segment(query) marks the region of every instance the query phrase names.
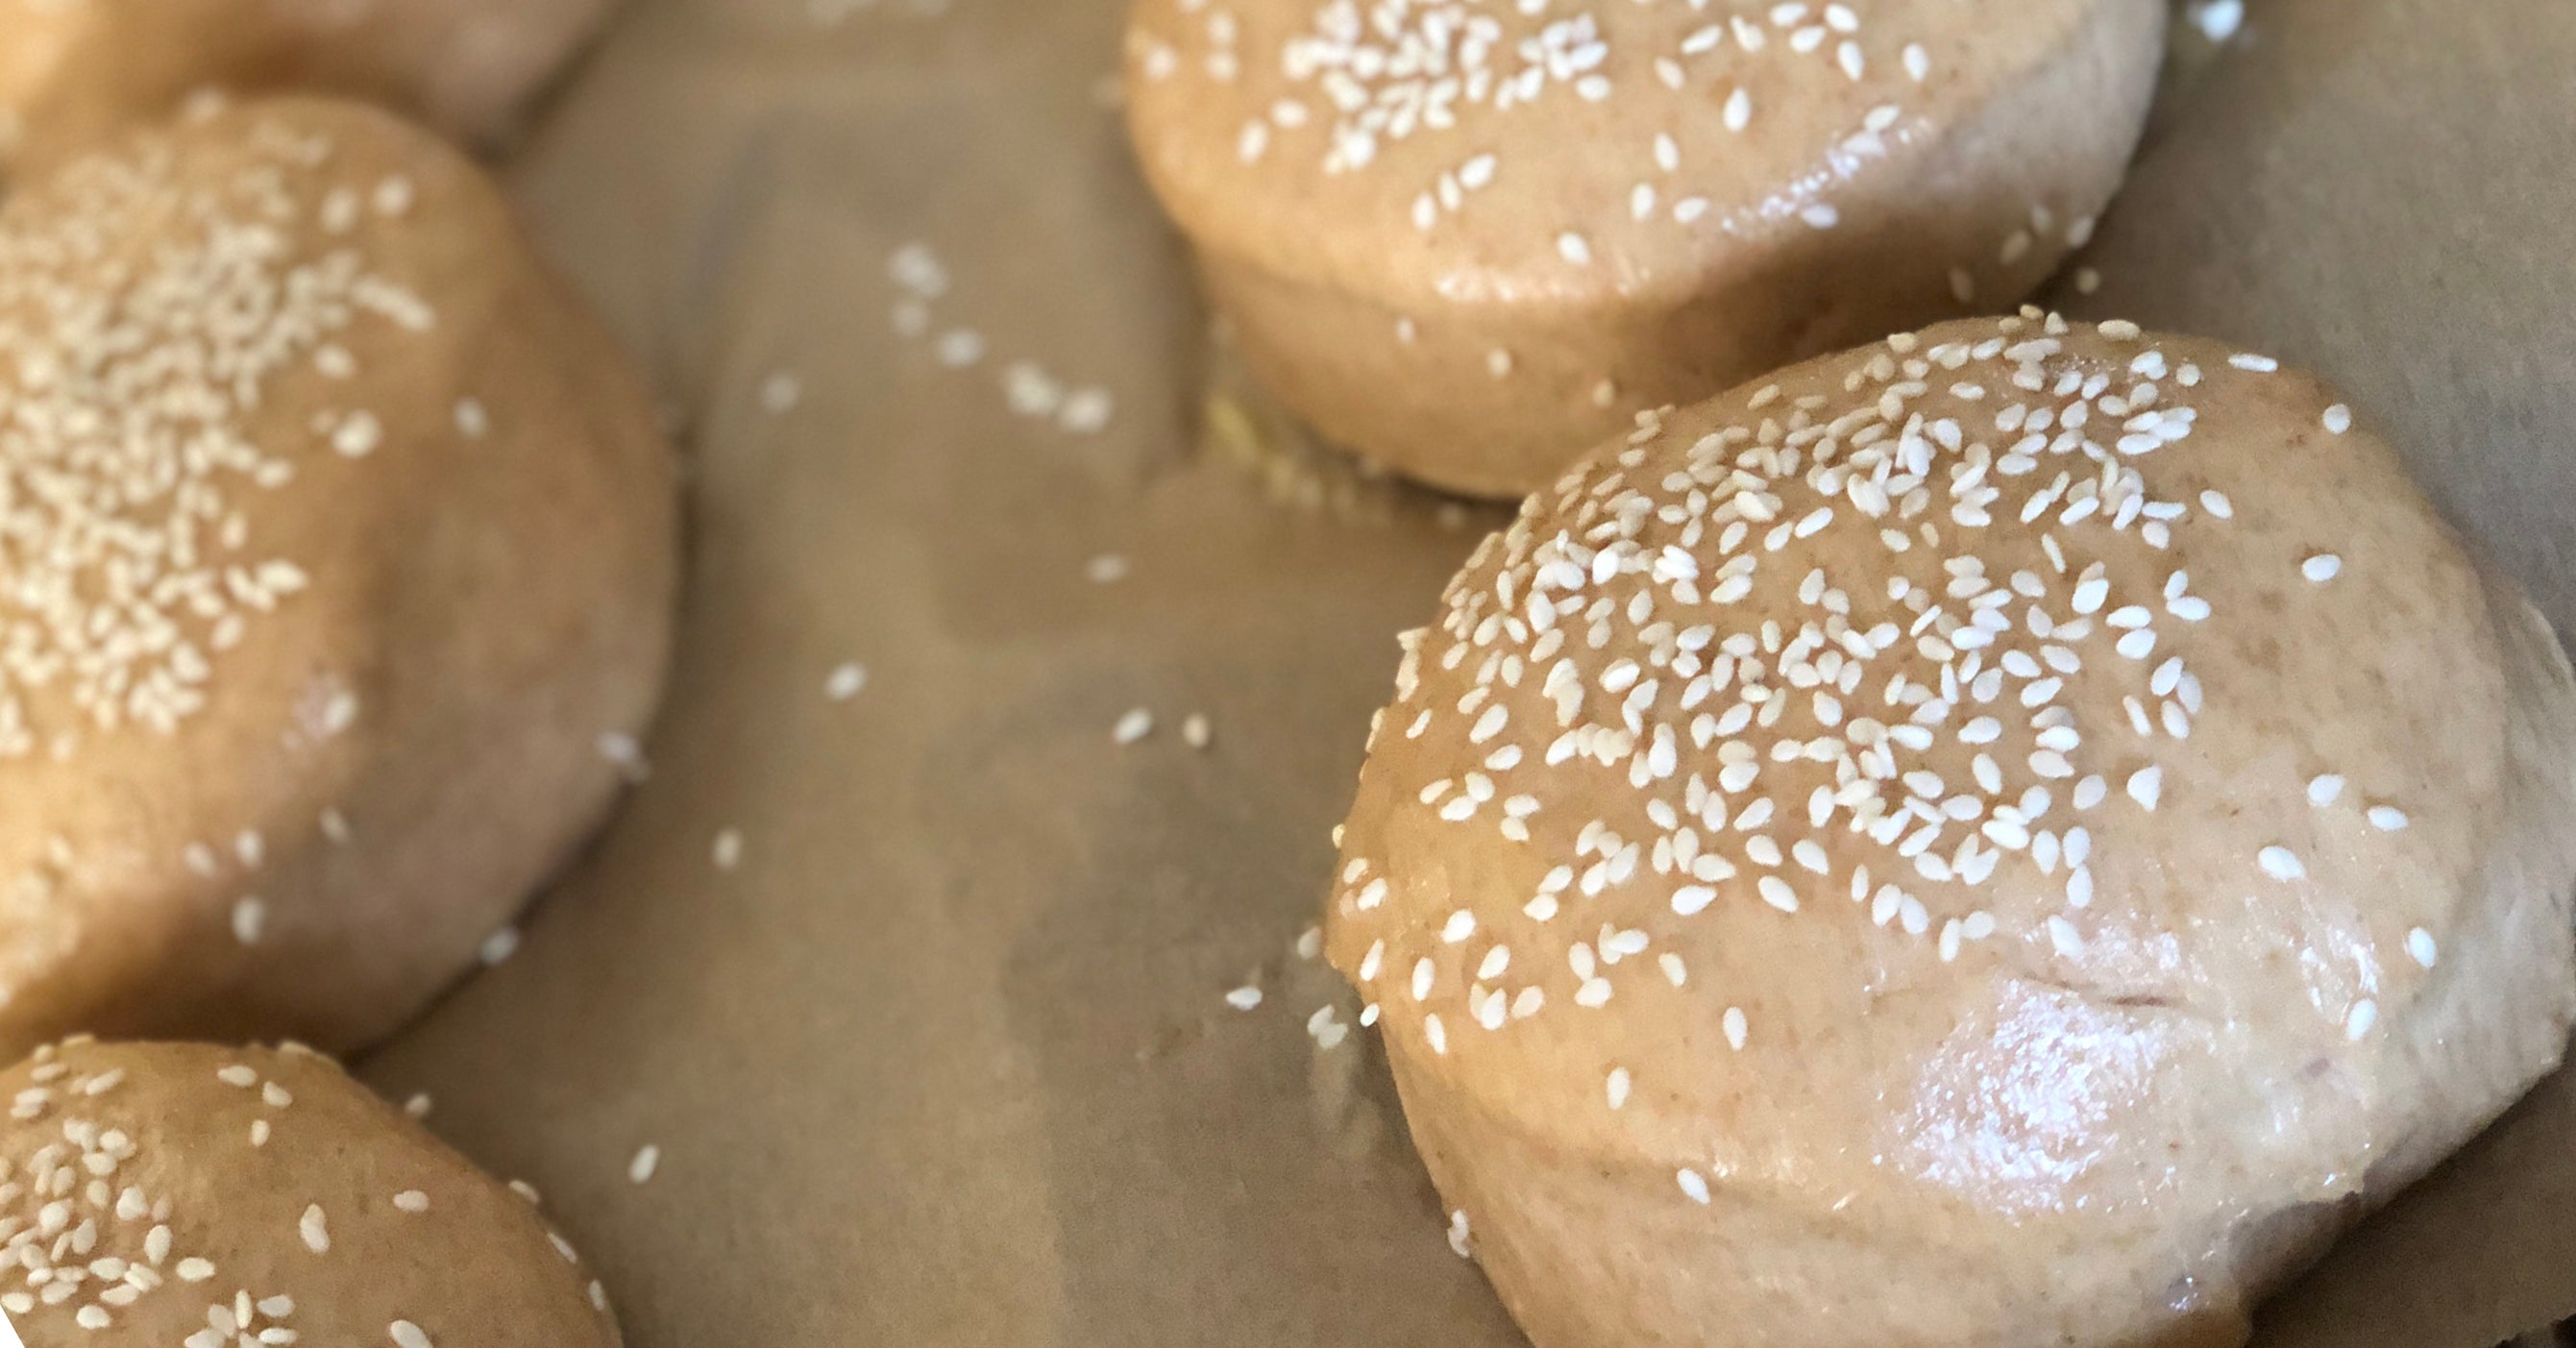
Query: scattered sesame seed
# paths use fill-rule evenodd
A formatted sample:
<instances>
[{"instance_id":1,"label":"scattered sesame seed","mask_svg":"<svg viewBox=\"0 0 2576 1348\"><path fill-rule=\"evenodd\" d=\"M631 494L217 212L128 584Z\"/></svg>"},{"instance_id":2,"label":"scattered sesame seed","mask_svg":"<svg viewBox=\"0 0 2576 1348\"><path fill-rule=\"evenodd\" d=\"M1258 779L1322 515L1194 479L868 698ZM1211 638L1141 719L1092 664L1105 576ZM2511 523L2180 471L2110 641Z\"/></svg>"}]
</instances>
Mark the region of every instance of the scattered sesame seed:
<instances>
[{"instance_id":1,"label":"scattered sesame seed","mask_svg":"<svg viewBox=\"0 0 2576 1348\"><path fill-rule=\"evenodd\" d=\"M1185 745L1194 750L1207 750L1212 744L1212 726L1207 716L1200 713L1192 713L1185 718L1181 727L1181 736Z\"/></svg>"},{"instance_id":2,"label":"scattered sesame seed","mask_svg":"<svg viewBox=\"0 0 2576 1348\"><path fill-rule=\"evenodd\" d=\"M722 829L714 836L711 846L711 861L717 870L730 872L738 867L743 856L744 838L739 828L727 827Z\"/></svg>"},{"instance_id":3,"label":"scattered sesame seed","mask_svg":"<svg viewBox=\"0 0 2576 1348\"><path fill-rule=\"evenodd\" d=\"M2323 808L2333 805L2340 796L2345 785L2345 779L2339 775L2322 774L2310 779L2306 788L2306 796L2312 807Z\"/></svg>"},{"instance_id":4,"label":"scattered sesame seed","mask_svg":"<svg viewBox=\"0 0 2576 1348\"><path fill-rule=\"evenodd\" d=\"M2428 970L2435 966L2438 955L2438 946L2435 938L2426 928L2419 926L2410 930L2406 942L2406 948L2411 958L2420 966Z\"/></svg>"},{"instance_id":5,"label":"scattered sesame seed","mask_svg":"<svg viewBox=\"0 0 2576 1348\"><path fill-rule=\"evenodd\" d=\"M396 1209L407 1214L421 1214L430 1211L430 1198L425 1192L418 1190L406 1190L396 1194L392 1201Z\"/></svg>"},{"instance_id":6,"label":"scattered sesame seed","mask_svg":"<svg viewBox=\"0 0 2576 1348\"><path fill-rule=\"evenodd\" d=\"M1125 579L1130 573L1130 562L1119 554L1102 554L1092 558L1085 564L1084 573L1086 579L1095 584L1113 584Z\"/></svg>"},{"instance_id":7,"label":"scattered sesame seed","mask_svg":"<svg viewBox=\"0 0 2576 1348\"><path fill-rule=\"evenodd\" d=\"M1731 1049L1741 1052L1748 1042L1749 1026L1745 1012L1739 1007L1729 1007L1722 1016L1722 1028Z\"/></svg>"},{"instance_id":8,"label":"scattered sesame seed","mask_svg":"<svg viewBox=\"0 0 2576 1348\"><path fill-rule=\"evenodd\" d=\"M1566 231L1557 237L1557 249L1561 257L1570 264L1580 266L1589 266L1593 259L1589 244L1581 234Z\"/></svg>"},{"instance_id":9,"label":"scattered sesame seed","mask_svg":"<svg viewBox=\"0 0 2576 1348\"><path fill-rule=\"evenodd\" d=\"M1630 1095L1632 1084L1630 1072L1624 1068L1613 1068L1605 1080L1605 1090L1608 1109L1615 1111L1623 1109Z\"/></svg>"},{"instance_id":10,"label":"scattered sesame seed","mask_svg":"<svg viewBox=\"0 0 2576 1348\"><path fill-rule=\"evenodd\" d=\"M232 933L239 944L246 946L258 945L264 933L267 913L265 901L257 897L243 897L232 906L230 922Z\"/></svg>"},{"instance_id":11,"label":"scattered sesame seed","mask_svg":"<svg viewBox=\"0 0 2576 1348\"><path fill-rule=\"evenodd\" d=\"M2301 565L2302 574L2311 582L2322 583L2335 579L2342 571L2342 559L2335 554L2316 554L2305 559Z\"/></svg>"},{"instance_id":12,"label":"scattered sesame seed","mask_svg":"<svg viewBox=\"0 0 2576 1348\"><path fill-rule=\"evenodd\" d=\"M639 1149L632 1157L627 1170L627 1176L631 1184L640 1186L650 1182L658 1172L662 1154L659 1146L648 1144Z\"/></svg>"},{"instance_id":13,"label":"scattered sesame seed","mask_svg":"<svg viewBox=\"0 0 2576 1348\"><path fill-rule=\"evenodd\" d=\"M824 695L831 702L847 702L858 696L865 689L869 673L863 665L853 662L839 665L828 674L824 684Z\"/></svg>"},{"instance_id":14,"label":"scattered sesame seed","mask_svg":"<svg viewBox=\"0 0 2576 1348\"><path fill-rule=\"evenodd\" d=\"M2370 825L2383 832L2394 832L2403 830L2409 826L2409 817L2402 811L2390 806L2377 806L2368 810L2366 816Z\"/></svg>"},{"instance_id":15,"label":"scattered sesame seed","mask_svg":"<svg viewBox=\"0 0 2576 1348\"><path fill-rule=\"evenodd\" d=\"M390 1339L398 1348L434 1348L428 1335L413 1322L398 1319L392 1322L389 1328Z\"/></svg>"},{"instance_id":16,"label":"scattered sesame seed","mask_svg":"<svg viewBox=\"0 0 2576 1348\"><path fill-rule=\"evenodd\" d=\"M2236 353L2229 358L2229 363L2233 368L2243 371L2259 373L2268 373L2277 371L2280 367L2278 361L2270 357L2254 353Z\"/></svg>"},{"instance_id":17,"label":"scattered sesame seed","mask_svg":"<svg viewBox=\"0 0 2576 1348\"><path fill-rule=\"evenodd\" d=\"M2322 418L2322 424L2329 433L2339 436L2348 433L2352 424L2352 412L2348 406L2339 403L2326 408Z\"/></svg>"},{"instance_id":18,"label":"scattered sesame seed","mask_svg":"<svg viewBox=\"0 0 2576 1348\"><path fill-rule=\"evenodd\" d=\"M1694 1169L1682 1168L1676 1172L1677 1185L1689 1200L1700 1205L1708 1205L1711 1201L1711 1194L1705 1178Z\"/></svg>"},{"instance_id":19,"label":"scattered sesame seed","mask_svg":"<svg viewBox=\"0 0 2576 1348\"><path fill-rule=\"evenodd\" d=\"M802 402L803 388L800 377L793 372L782 371L769 374L760 385L759 401L763 410L773 415L783 415L795 409Z\"/></svg>"},{"instance_id":20,"label":"scattered sesame seed","mask_svg":"<svg viewBox=\"0 0 2576 1348\"><path fill-rule=\"evenodd\" d=\"M315 1254L328 1253L331 1244L324 1212L316 1203L306 1209L299 1221L298 1232L302 1242L308 1250Z\"/></svg>"},{"instance_id":21,"label":"scattered sesame seed","mask_svg":"<svg viewBox=\"0 0 2576 1348\"><path fill-rule=\"evenodd\" d=\"M1150 710L1143 708L1134 708L1122 715L1113 729L1113 741L1120 746L1134 745L1151 735L1156 720Z\"/></svg>"},{"instance_id":22,"label":"scattered sesame seed","mask_svg":"<svg viewBox=\"0 0 2576 1348\"><path fill-rule=\"evenodd\" d=\"M2376 1025L2379 1018L2379 1009L2375 1000L2364 998L2352 1006L2346 1022L2347 1039L2357 1041L2367 1036Z\"/></svg>"},{"instance_id":23,"label":"scattered sesame seed","mask_svg":"<svg viewBox=\"0 0 2576 1348\"><path fill-rule=\"evenodd\" d=\"M482 967L491 968L507 962L521 947L521 934L515 926L504 926L489 934L478 947L477 956Z\"/></svg>"},{"instance_id":24,"label":"scattered sesame seed","mask_svg":"<svg viewBox=\"0 0 2576 1348\"><path fill-rule=\"evenodd\" d=\"M1224 995L1224 1000L1233 1008L1240 1011L1251 1011L1261 1005L1265 993L1257 986L1246 985L1231 990Z\"/></svg>"},{"instance_id":25,"label":"scattered sesame seed","mask_svg":"<svg viewBox=\"0 0 2576 1348\"><path fill-rule=\"evenodd\" d=\"M2195 0L2188 12L2189 19L2210 42L2222 44L2235 37L2241 29L2245 14L2243 0Z\"/></svg>"}]
</instances>

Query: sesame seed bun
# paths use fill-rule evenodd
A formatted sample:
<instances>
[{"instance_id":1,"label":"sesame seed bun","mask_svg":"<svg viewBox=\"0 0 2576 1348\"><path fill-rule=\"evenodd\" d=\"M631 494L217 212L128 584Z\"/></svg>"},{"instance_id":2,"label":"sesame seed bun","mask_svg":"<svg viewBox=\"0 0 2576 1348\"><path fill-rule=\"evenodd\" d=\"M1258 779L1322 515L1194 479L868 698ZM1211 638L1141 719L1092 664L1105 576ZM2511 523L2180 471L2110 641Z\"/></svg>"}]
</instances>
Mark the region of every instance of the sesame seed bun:
<instances>
[{"instance_id":1,"label":"sesame seed bun","mask_svg":"<svg viewBox=\"0 0 2576 1348\"><path fill-rule=\"evenodd\" d=\"M1921 0L1865 5L1702 6L1597 0L1530 6L1137 0L1127 62L1130 128L1148 178L1196 249L1209 290L1251 368L1276 396L1327 435L1410 476L1466 493L1521 495L1648 408L1696 401L1776 365L1933 320L2016 302L2052 271L2113 194L2140 132L2162 50L2163 0L2055 0L2000 6Z\"/></svg>"},{"instance_id":2,"label":"sesame seed bun","mask_svg":"<svg viewBox=\"0 0 2576 1348\"><path fill-rule=\"evenodd\" d=\"M2241 1342L2252 1302L2335 1231L2455 1148L2555 1065L2575 1013L2576 683L2551 633L2513 587L2469 558L2369 422L2317 380L2218 344L2038 316L1963 322L1803 365L1650 423L1572 470L1480 549L1409 649L1346 823L1327 946L1380 1023L1416 1142L1499 1291L1540 1348L1611 1343L1966 1346Z\"/></svg>"},{"instance_id":3,"label":"sesame seed bun","mask_svg":"<svg viewBox=\"0 0 2576 1348\"><path fill-rule=\"evenodd\" d=\"M0 1044L15 1053L74 1030L134 1037L295 1038L340 1051L380 1039L451 981L602 817L620 786L598 739L639 731L659 695L674 594L676 506L672 464L643 391L606 335L537 259L490 182L444 143L361 105L299 99L241 106L132 141L13 196L0 219L0 590L0 796L16 803L0 815Z\"/></svg>"},{"instance_id":4,"label":"sesame seed bun","mask_svg":"<svg viewBox=\"0 0 2576 1348\"><path fill-rule=\"evenodd\" d=\"M612 1348L621 1341L604 1292L528 1199L496 1182L314 1053L189 1045L73 1043L45 1048L0 1076L13 1107L0 1128L0 1305L30 1348L79 1342L229 1348L242 1344L486 1345L490 1348Z\"/></svg>"},{"instance_id":5,"label":"sesame seed bun","mask_svg":"<svg viewBox=\"0 0 2576 1348\"><path fill-rule=\"evenodd\" d=\"M617 0L115 0L0 0L0 142L7 155L32 171L99 144L123 129L161 119L199 92L316 91L379 102L456 137L480 142L506 131L522 106L598 29Z\"/></svg>"}]
</instances>

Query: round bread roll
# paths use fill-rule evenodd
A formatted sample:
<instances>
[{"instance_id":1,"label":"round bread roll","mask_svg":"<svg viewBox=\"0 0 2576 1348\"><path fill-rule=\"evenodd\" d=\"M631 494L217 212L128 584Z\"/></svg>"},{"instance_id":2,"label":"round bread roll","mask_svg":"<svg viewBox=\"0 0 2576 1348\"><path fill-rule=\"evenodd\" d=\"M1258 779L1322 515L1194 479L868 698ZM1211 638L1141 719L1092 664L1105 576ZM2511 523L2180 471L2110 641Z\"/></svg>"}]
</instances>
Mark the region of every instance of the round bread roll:
<instances>
[{"instance_id":1,"label":"round bread roll","mask_svg":"<svg viewBox=\"0 0 2576 1348\"><path fill-rule=\"evenodd\" d=\"M2165 0L2038 0L2008 6L1925 0L1822 4L1307 0L1137 0L1128 43L1129 124L1148 178L1195 247L1208 288L1254 375L1323 433L1401 472L1462 493L1520 495L1541 485L1640 410L1700 399L1777 365L1943 317L2016 303L2088 236L2139 136L2162 50Z\"/></svg>"},{"instance_id":2,"label":"round bread roll","mask_svg":"<svg viewBox=\"0 0 2576 1348\"><path fill-rule=\"evenodd\" d=\"M381 102L461 139L486 141L505 131L522 105L598 30L616 0L0 0L0 144L36 168L91 147L128 126L158 120L201 91L313 90Z\"/></svg>"},{"instance_id":3,"label":"round bread roll","mask_svg":"<svg viewBox=\"0 0 2576 1348\"><path fill-rule=\"evenodd\" d=\"M1377 723L1330 908L1329 954L1372 1004L1420 1151L1502 1297L1541 1348L1637 1343L1814 1348L2239 1344L2251 1304L2335 1231L2462 1143L2557 1063L2575 1010L2576 682L2545 624L2510 584L2473 564L2377 435L2317 381L2218 344L2030 315L1952 324L1808 364L1650 423L1530 501L1453 582L1436 626L1409 637L1396 699Z\"/></svg>"},{"instance_id":4,"label":"round bread roll","mask_svg":"<svg viewBox=\"0 0 2576 1348\"><path fill-rule=\"evenodd\" d=\"M84 1343L220 1348L274 1344L614 1348L621 1341L603 1290L525 1198L498 1183L311 1051L77 1042L43 1048L0 1081L15 1104L0 1132L0 1304L29 1348Z\"/></svg>"},{"instance_id":5,"label":"round bread roll","mask_svg":"<svg viewBox=\"0 0 2576 1348\"><path fill-rule=\"evenodd\" d=\"M241 106L77 163L0 210L0 630L0 864L0 1045L18 1053L65 1033L303 1040L337 1050L372 1043L420 1010L602 818L621 782L598 745L641 729L658 697L674 597L676 510L673 464L646 397L602 329L542 266L480 170L426 134L360 105L301 99Z\"/></svg>"}]
</instances>

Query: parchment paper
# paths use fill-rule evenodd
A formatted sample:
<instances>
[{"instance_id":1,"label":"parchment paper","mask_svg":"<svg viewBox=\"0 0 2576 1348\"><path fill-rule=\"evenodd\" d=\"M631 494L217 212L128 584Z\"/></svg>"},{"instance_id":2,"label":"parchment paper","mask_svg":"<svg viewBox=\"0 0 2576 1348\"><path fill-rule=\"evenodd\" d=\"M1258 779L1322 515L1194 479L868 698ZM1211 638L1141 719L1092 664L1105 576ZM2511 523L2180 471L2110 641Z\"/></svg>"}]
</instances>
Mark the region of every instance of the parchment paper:
<instances>
[{"instance_id":1,"label":"parchment paper","mask_svg":"<svg viewBox=\"0 0 2576 1348\"><path fill-rule=\"evenodd\" d=\"M1315 912L1368 717L1387 692L1395 646L1493 515L1435 504L1286 441L1257 402L1229 398L1177 251L1135 179L1101 86L1115 66L1118 0L713 0L642 0L517 158L514 183L549 247L602 304L669 393L691 467L694 553L675 688L631 808L532 917L523 949L365 1067L388 1093L434 1092L434 1125L496 1170L534 1180L607 1277L634 1345L1506 1347L1520 1343L1473 1266L1452 1254L1368 1037L1319 1049L1305 1021L1341 992L1292 946ZM2331 372L2408 435L2427 485L2576 631L2570 428L2576 426L2576 190L2565 182L2576 103L2576 9L2561 0L2256 0L2246 37L2192 62L2091 258L2107 285L2076 308L2234 337ZM2441 1175L2370 1225L2267 1315L2266 1347L2477 1348L2576 1310L2576 1089L2563 1075ZM1003 371L1020 359L1117 399L1105 431L1074 434L1010 410ZM896 333L889 256L921 241L952 278L921 338ZM982 339L971 369L942 364L941 335L962 328ZM1156 714L1149 737L1120 747L1111 728L1134 707ZM650 1184L629 1183L627 1159L648 1143L664 1154ZM844 662L867 667L856 697L825 696ZM1124 580L1087 577L1101 553L1126 559ZM1203 752L1179 734L1193 712L1214 729ZM1266 993L1251 1012L1221 999L1247 983ZM739 830L738 865L714 858L724 830Z\"/></svg>"}]
</instances>

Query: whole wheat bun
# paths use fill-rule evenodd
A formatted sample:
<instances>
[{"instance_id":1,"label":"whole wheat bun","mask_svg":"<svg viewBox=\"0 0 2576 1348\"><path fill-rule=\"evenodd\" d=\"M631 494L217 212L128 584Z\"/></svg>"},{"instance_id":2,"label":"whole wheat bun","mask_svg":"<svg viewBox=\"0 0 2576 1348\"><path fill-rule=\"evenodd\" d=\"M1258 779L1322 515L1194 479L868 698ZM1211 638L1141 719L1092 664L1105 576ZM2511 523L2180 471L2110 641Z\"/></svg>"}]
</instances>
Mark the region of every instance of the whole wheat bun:
<instances>
[{"instance_id":1,"label":"whole wheat bun","mask_svg":"<svg viewBox=\"0 0 2576 1348\"><path fill-rule=\"evenodd\" d=\"M1373 1007L1421 1154L1504 1300L1539 1347L2116 1348L2241 1343L2252 1303L2336 1231L2456 1148L2556 1064L2576 1010L2576 683L2552 634L2512 585L2474 564L2374 429L2317 380L2219 344L2031 315L1953 324L1801 366L1651 423L1571 471L1479 550L1409 649L1344 829L1328 951Z\"/></svg>"},{"instance_id":2,"label":"whole wheat bun","mask_svg":"<svg viewBox=\"0 0 2576 1348\"><path fill-rule=\"evenodd\" d=\"M295 1038L340 1051L382 1038L450 982L603 816L620 787L600 737L637 733L656 704L671 628L677 527L673 465L644 393L603 330L543 266L481 171L429 135L361 105L298 98L250 105L137 138L12 197L0 219L0 673L0 929L0 1048L16 1054L75 1030L129 1037Z\"/></svg>"},{"instance_id":3,"label":"whole wheat bun","mask_svg":"<svg viewBox=\"0 0 2576 1348\"><path fill-rule=\"evenodd\" d=\"M98 144L125 128L162 119L199 92L324 92L381 103L462 140L486 142L510 128L522 107L600 27L617 0L0 0L0 152L0 163L14 160L35 171Z\"/></svg>"},{"instance_id":4,"label":"whole wheat bun","mask_svg":"<svg viewBox=\"0 0 2576 1348\"><path fill-rule=\"evenodd\" d=\"M613 1348L621 1341L603 1290L526 1198L491 1179L329 1062L308 1051L79 1042L44 1048L0 1077L13 1108L0 1127L0 1304L29 1348L85 1343L210 1348L265 1344Z\"/></svg>"},{"instance_id":5,"label":"whole wheat bun","mask_svg":"<svg viewBox=\"0 0 2576 1348\"><path fill-rule=\"evenodd\" d=\"M1551 4L1136 0L1127 50L1129 126L1147 177L1195 248L1210 293L1251 370L1277 398L1328 436L1415 478L1467 493L1517 496L1537 487L1645 408L1697 401L1767 369L1931 320L2013 304L2049 274L2113 194L2140 132L2162 53L2165 0L2036 0L2007 6L1938 0L1773 5L1581 0Z\"/></svg>"}]
</instances>

